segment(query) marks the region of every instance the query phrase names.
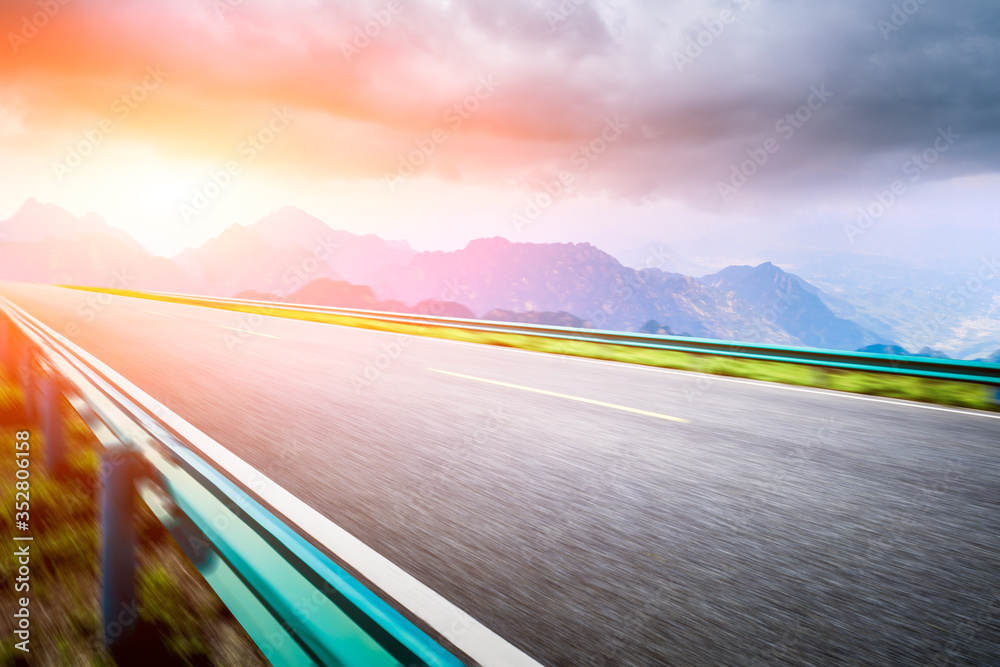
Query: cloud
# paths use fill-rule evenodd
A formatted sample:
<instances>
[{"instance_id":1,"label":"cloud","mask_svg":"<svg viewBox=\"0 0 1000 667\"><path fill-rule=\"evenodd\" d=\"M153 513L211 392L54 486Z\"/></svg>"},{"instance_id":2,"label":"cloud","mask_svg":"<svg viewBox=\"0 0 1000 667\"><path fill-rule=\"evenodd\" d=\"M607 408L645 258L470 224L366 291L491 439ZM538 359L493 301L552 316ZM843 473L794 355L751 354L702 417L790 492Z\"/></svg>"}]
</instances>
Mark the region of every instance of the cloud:
<instances>
[{"instance_id":1,"label":"cloud","mask_svg":"<svg viewBox=\"0 0 1000 667\"><path fill-rule=\"evenodd\" d=\"M54 132L77 133L107 112L112 101L137 83L147 65L160 64L170 73L168 82L123 131L124 136L178 157L222 161L280 105L295 109L299 121L268 156L271 166L313 178L383 178L418 141L442 127L449 137L419 173L486 184L514 179L530 186L571 165L573 153L598 137L608 119L624 118L630 129L577 178L577 190L638 200L666 197L719 207L718 185L769 138L780 139L780 147L740 191L738 199L768 202L871 188L893 178L909 155L924 150L940 128L953 127L962 140L926 178L939 179L997 171L1000 154L1000 91L992 79L1000 68L1000 9L990 0L953 5L940 0L813 2L722 0L701 3L628 0L492 1L440 2L401 0L393 13L387 2L234 2L219 13L219 0L183 0L156 3L71 0L0 66L0 83L18 102L17 122L5 121L4 131L42 138ZM782 118L804 106L816 86L825 86L833 96L788 138L776 128ZM449 109L471 96L484 75L499 82L498 90L453 128L446 118ZM10 39L38 9L38 3L13 0L2 4L0 21ZM894 6L917 9L894 17Z\"/></svg>"}]
</instances>

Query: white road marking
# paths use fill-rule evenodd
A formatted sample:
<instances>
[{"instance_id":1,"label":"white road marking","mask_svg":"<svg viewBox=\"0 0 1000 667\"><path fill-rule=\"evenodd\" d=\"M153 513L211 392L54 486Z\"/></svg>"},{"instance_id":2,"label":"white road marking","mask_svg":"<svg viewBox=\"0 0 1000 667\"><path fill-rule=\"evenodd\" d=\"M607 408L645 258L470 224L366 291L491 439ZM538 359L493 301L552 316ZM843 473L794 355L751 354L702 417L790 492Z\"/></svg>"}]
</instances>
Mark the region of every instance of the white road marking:
<instances>
[{"instance_id":1,"label":"white road marking","mask_svg":"<svg viewBox=\"0 0 1000 667\"><path fill-rule=\"evenodd\" d=\"M228 326L226 325L216 324L217 327L229 329L234 331L276 339L281 340L280 337L249 330L245 328L240 328Z\"/></svg>"},{"instance_id":2,"label":"white road marking","mask_svg":"<svg viewBox=\"0 0 1000 667\"><path fill-rule=\"evenodd\" d=\"M486 347L505 352L535 355L551 358L557 357L574 362L586 362L613 366L617 368L627 367L640 370L687 376L701 376L720 381L741 384L746 384L773 389L809 393L855 400L883 403L891 405L994 419L1000 419L1000 413L996 413L979 410L956 408L912 401L872 396L827 389L803 387L772 382L674 369L570 355L562 355L510 347L499 346L427 336L418 336L422 339L481 348ZM387 335L400 336L399 332L390 332L318 322L311 323L326 326L345 326L345 328L358 329ZM295 321L308 322L304 319Z\"/></svg>"},{"instance_id":3,"label":"white road marking","mask_svg":"<svg viewBox=\"0 0 1000 667\"><path fill-rule=\"evenodd\" d=\"M846 399L872 402L908 408L943 412L992 419L1000 419L1000 414L987 411L949 407L920 402L864 395L827 389L803 387L778 383L667 368L569 355L554 355L550 353L504 347L420 335L419 338L453 344L473 346L480 348L487 347L497 350L550 357L556 356L569 360L609 365L619 368L630 367L640 370L687 376L703 376L716 381L750 385L772 389L815 394ZM296 320L279 316L267 316L279 319L323 326L338 326L351 329L358 329L384 335L399 336L400 332L394 332L305 320ZM188 304L171 304L175 306L188 306L192 308L207 308Z\"/></svg>"},{"instance_id":4,"label":"white road marking","mask_svg":"<svg viewBox=\"0 0 1000 667\"><path fill-rule=\"evenodd\" d=\"M529 392L600 406L645 416L684 423L690 423L690 420L673 416L587 398L509 383L432 368L426 369L438 373L466 379Z\"/></svg>"}]
</instances>

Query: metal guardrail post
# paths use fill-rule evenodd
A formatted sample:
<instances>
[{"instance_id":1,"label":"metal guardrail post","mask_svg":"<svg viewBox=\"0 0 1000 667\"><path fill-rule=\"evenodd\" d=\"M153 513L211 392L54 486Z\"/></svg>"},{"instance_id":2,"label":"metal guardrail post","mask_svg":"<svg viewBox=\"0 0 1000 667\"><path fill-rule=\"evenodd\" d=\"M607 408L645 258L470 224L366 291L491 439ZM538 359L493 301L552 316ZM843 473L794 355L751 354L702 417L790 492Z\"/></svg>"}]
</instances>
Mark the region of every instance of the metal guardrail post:
<instances>
[{"instance_id":1,"label":"metal guardrail post","mask_svg":"<svg viewBox=\"0 0 1000 667\"><path fill-rule=\"evenodd\" d=\"M484 665L534 665L538 664L328 520L280 487L269 488L265 477L175 414L162 415L162 406L118 374L0 297L0 305L9 313L23 351L60 373L61 386L70 394L69 404L82 416L102 446L101 465L102 580L103 641L114 657L133 660L147 651L138 640L135 514L140 496L192 557L202 574L272 663L293 665L334 664L356 667L415 665L460 667L463 663L446 648L308 541L311 536L335 554L347 550L351 566L374 573L387 594L451 641L455 618L471 633L455 637L457 646ZM263 479L268 496L264 500L296 515L301 534L249 494L230 475L250 489ZM204 459L192 445L213 453ZM52 402L58 389L46 387Z\"/></svg>"},{"instance_id":2,"label":"metal guardrail post","mask_svg":"<svg viewBox=\"0 0 1000 667\"><path fill-rule=\"evenodd\" d=\"M40 420L45 439L46 462L49 474L57 478L66 471L66 458L64 428L63 399L60 378L55 372L51 371L38 377L40 389Z\"/></svg>"},{"instance_id":3,"label":"metal guardrail post","mask_svg":"<svg viewBox=\"0 0 1000 667\"><path fill-rule=\"evenodd\" d=\"M103 570L102 596L104 640L109 649L121 648L134 633L136 619L135 544L134 512L136 495L134 455L132 448L125 444L105 449L101 456L102 498L101 516L103 540L102 566Z\"/></svg>"}]
</instances>

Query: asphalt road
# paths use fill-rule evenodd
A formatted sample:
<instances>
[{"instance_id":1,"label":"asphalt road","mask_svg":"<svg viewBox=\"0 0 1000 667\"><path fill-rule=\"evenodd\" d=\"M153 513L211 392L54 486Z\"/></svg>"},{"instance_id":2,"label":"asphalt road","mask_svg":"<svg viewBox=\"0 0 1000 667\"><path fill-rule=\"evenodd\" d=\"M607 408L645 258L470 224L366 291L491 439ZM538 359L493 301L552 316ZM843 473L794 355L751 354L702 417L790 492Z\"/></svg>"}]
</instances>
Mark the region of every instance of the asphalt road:
<instances>
[{"instance_id":1,"label":"asphalt road","mask_svg":"<svg viewBox=\"0 0 1000 667\"><path fill-rule=\"evenodd\" d=\"M545 665L999 665L1000 653L1000 420L982 413L662 370L272 318L249 322L254 333L240 337L246 314L117 297L105 305L87 292L6 284L1 293L77 343L333 520Z\"/></svg>"}]
</instances>

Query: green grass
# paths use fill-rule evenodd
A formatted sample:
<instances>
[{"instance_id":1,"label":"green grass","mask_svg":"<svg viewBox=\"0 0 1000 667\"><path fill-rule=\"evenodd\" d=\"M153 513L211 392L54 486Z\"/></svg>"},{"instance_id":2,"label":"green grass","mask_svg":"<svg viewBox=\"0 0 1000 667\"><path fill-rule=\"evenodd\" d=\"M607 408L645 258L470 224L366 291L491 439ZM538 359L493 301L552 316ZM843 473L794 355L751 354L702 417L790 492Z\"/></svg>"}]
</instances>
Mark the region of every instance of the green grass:
<instances>
[{"instance_id":1,"label":"green grass","mask_svg":"<svg viewBox=\"0 0 1000 667\"><path fill-rule=\"evenodd\" d=\"M830 369L812 365L750 359L667 350L654 350L614 344L549 338L510 333L484 332L447 327L387 322L359 317L305 311L284 307L280 304L261 306L219 303L193 298L169 296L129 290L66 286L73 289L256 314L454 340L565 355L675 369L924 402L986 410L997 410L993 387L975 383L932 379L869 371Z\"/></svg>"},{"instance_id":2,"label":"green grass","mask_svg":"<svg viewBox=\"0 0 1000 667\"><path fill-rule=\"evenodd\" d=\"M99 521L100 468L95 441L87 426L66 404L66 441L71 454L66 475L58 480L48 477L44 469L45 444L42 430L27 422L22 395L0 365L0 533L10 536L16 533L14 524L15 432L27 429L31 435L30 520L32 543L30 606L32 629L30 661L13 646L16 640L9 632L0 638L0 665L116 665L116 660L101 645L102 617L100 608L101 552ZM209 664L263 665L267 663L247 635L148 508L138 500L136 516L139 608L146 664L204 665ZM7 582L17 569L12 548L0 550L0 575Z\"/></svg>"}]
</instances>

